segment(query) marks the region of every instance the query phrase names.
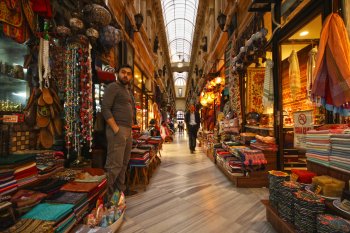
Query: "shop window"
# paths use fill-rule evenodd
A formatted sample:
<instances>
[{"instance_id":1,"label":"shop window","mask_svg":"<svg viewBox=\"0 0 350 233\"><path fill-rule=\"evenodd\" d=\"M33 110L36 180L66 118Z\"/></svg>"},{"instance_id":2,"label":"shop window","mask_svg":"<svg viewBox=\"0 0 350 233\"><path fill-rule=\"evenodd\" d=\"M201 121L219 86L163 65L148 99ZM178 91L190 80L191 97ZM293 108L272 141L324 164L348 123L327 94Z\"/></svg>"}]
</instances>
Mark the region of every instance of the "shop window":
<instances>
[{"instance_id":1,"label":"shop window","mask_svg":"<svg viewBox=\"0 0 350 233\"><path fill-rule=\"evenodd\" d=\"M29 89L27 81L27 69L23 69L24 57L27 53L27 45L22 45L17 43L12 40L0 35L0 102L0 111L21 111L25 105L27 100L29 96Z\"/></svg>"},{"instance_id":2,"label":"shop window","mask_svg":"<svg viewBox=\"0 0 350 233\"><path fill-rule=\"evenodd\" d=\"M312 71L315 65L318 44L322 27L322 20L321 15L318 15L302 27L286 40L282 41L280 46L281 50L281 64L280 62L282 81L282 95L283 117L283 127L284 169L287 170L293 167L305 167L306 131L312 129L318 125L325 123L325 113L323 108L316 105L311 95L311 88L313 80L312 75Z\"/></svg>"}]
</instances>

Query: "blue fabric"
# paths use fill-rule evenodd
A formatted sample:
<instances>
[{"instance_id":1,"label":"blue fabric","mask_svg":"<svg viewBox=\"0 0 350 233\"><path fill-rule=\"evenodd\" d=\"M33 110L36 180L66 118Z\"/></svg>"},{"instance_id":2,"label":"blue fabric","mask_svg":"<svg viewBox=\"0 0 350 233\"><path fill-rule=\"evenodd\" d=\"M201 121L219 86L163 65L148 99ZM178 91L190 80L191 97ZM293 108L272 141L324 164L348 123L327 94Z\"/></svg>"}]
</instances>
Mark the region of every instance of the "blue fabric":
<instances>
[{"instance_id":1,"label":"blue fabric","mask_svg":"<svg viewBox=\"0 0 350 233\"><path fill-rule=\"evenodd\" d=\"M57 221L71 212L72 212L74 205L70 204L59 204L41 203L36 206L22 217L24 219L35 219L49 221Z\"/></svg>"}]
</instances>

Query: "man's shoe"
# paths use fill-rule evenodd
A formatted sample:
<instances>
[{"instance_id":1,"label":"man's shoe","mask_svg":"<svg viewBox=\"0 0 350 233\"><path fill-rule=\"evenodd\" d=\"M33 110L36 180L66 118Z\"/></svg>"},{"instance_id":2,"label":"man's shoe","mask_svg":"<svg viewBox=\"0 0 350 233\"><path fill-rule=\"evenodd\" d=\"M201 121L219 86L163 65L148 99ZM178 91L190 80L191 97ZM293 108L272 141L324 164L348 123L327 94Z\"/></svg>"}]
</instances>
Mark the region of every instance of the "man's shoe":
<instances>
[{"instance_id":1,"label":"man's shoe","mask_svg":"<svg viewBox=\"0 0 350 233\"><path fill-rule=\"evenodd\" d=\"M137 194L138 192L134 190L128 190L124 192L125 196L132 196Z\"/></svg>"},{"instance_id":2,"label":"man's shoe","mask_svg":"<svg viewBox=\"0 0 350 233\"><path fill-rule=\"evenodd\" d=\"M194 151L192 150L189 152L192 154L194 154Z\"/></svg>"}]
</instances>

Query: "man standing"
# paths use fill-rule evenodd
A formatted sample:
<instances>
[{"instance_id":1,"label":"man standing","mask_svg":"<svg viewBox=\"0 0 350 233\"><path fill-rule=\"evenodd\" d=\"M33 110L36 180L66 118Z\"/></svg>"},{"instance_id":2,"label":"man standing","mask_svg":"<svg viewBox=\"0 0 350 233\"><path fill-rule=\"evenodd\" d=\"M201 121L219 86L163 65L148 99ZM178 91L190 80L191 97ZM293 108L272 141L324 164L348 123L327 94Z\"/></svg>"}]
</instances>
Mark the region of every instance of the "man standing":
<instances>
[{"instance_id":1,"label":"man standing","mask_svg":"<svg viewBox=\"0 0 350 233\"><path fill-rule=\"evenodd\" d=\"M107 148L107 155L105 167L107 173L108 197L109 199L111 197L116 189L124 192L126 188L125 181L125 175L130 157L132 145L132 126L134 117L132 92L129 89L130 83L133 77L133 71L130 65L122 65L117 72L117 80L106 87L101 107L103 115L107 123L106 128L106 136L108 145Z\"/></svg>"},{"instance_id":2,"label":"man standing","mask_svg":"<svg viewBox=\"0 0 350 233\"><path fill-rule=\"evenodd\" d=\"M197 133L200 126L200 119L199 112L198 112L193 104L192 103L189 107L189 111L187 111L185 117L185 121L187 129L187 132L189 136L189 146L191 153L194 153L196 145L196 143Z\"/></svg>"}]
</instances>

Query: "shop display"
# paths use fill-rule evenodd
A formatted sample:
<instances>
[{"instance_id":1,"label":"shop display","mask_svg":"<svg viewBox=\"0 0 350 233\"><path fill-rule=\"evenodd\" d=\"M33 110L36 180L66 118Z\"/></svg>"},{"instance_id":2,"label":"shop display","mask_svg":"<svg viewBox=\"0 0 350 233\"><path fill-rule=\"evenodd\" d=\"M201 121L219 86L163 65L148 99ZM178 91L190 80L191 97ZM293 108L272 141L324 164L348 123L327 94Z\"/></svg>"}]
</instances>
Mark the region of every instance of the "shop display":
<instances>
[{"instance_id":1,"label":"shop display","mask_svg":"<svg viewBox=\"0 0 350 233\"><path fill-rule=\"evenodd\" d=\"M297 182L293 181L284 181L281 185L281 189L279 193L280 195L278 202L278 211L282 219L283 219L291 223L294 223L294 218L295 214L294 207L294 198L293 193L297 192L298 191L302 188L302 185Z\"/></svg>"},{"instance_id":2,"label":"shop display","mask_svg":"<svg viewBox=\"0 0 350 233\"><path fill-rule=\"evenodd\" d=\"M312 232L310 233L316 232L317 224L316 218L318 214L322 214L325 212L325 208L324 199L315 194L309 192L303 191L299 191L294 193L294 208L295 218L294 222L295 226L298 231L307 232Z\"/></svg>"},{"instance_id":3,"label":"shop display","mask_svg":"<svg viewBox=\"0 0 350 233\"><path fill-rule=\"evenodd\" d=\"M269 198L271 205L277 209L278 209L280 197L279 191L280 193L282 183L285 181L289 181L289 176L287 173L279 171L271 170L273 171L269 171L269 177L268 175L269 181L269 189L270 193Z\"/></svg>"}]
</instances>

